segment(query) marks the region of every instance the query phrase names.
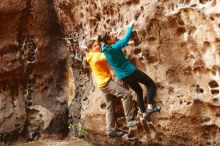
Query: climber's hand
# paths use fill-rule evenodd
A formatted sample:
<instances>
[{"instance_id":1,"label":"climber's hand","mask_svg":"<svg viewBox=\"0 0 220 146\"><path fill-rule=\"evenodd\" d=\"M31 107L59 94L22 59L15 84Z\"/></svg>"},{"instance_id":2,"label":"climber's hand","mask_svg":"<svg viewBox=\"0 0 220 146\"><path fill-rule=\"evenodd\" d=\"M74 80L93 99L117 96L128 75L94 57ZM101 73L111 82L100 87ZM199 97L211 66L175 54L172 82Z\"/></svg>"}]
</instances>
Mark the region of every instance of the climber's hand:
<instances>
[{"instance_id":1,"label":"climber's hand","mask_svg":"<svg viewBox=\"0 0 220 146\"><path fill-rule=\"evenodd\" d=\"M134 40L132 40L128 42L128 45L132 46L136 45L135 44Z\"/></svg>"},{"instance_id":2,"label":"climber's hand","mask_svg":"<svg viewBox=\"0 0 220 146\"><path fill-rule=\"evenodd\" d=\"M130 27L134 27L136 21L134 20L132 20L129 24L128 26Z\"/></svg>"}]
</instances>

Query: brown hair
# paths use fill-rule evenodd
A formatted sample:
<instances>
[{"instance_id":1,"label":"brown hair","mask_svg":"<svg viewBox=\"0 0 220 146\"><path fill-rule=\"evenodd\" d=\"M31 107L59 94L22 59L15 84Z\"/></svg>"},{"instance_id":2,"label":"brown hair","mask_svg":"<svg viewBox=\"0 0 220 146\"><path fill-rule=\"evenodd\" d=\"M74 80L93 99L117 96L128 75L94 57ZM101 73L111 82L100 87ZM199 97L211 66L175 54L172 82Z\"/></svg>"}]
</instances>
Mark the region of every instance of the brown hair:
<instances>
[{"instance_id":1,"label":"brown hair","mask_svg":"<svg viewBox=\"0 0 220 146\"><path fill-rule=\"evenodd\" d=\"M88 47L87 45L88 50L92 49L92 47L95 42L95 40L91 40L88 45Z\"/></svg>"},{"instance_id":2,"label":"brown hair","mask_svg":"<svg viewBox=\"0 0 220 146\"><path fill-rule=\"evenodd\" d=\"M107 42L110 38L109 34L110 33L106 32L103 34L98 36L98 41L101 42L105 42L103 43L107 44Z\"/></svg>"}]
</instances>

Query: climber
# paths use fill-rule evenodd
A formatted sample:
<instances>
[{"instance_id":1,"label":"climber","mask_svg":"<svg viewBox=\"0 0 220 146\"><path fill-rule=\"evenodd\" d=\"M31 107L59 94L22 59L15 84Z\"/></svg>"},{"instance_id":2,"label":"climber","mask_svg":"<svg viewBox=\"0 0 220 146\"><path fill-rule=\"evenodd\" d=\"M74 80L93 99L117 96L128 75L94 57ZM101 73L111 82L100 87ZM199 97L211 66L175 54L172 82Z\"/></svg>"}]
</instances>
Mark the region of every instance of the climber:
<instances>
[{"instance_id":1,"label":"climber","mask_svg":"<svg viewBox=\"0 0 220 146\"><path fill-rule=\"evenodd\" d=\"M108 63L114 71L117 77L123 81L125 83L132 89L135 91L137 98L137 103L144 118L147 122L152 114L152 113L156 112L160 112L161 108L159 106L153 105L153 99L156 93L156 86L154 82L150 77L140 70L138 69L131 63L129 61L125 56L122 51L123 47L127 46L132 34L132 28L135 22L136 21L132 21L129 25L126 35L121 40L117 40L117 39L113 34L109 33L104 33L103 35L99 35L98 40L103 43L102 47L102 51L104 54ZM147 111L144 106L143 95L143 91L139 83L140 83L144 84L147 89L148 93L146 98L147 102Z\"/></svg>"},{"instance_id":2,"label":"climber","mask_svg":"<svg viewBox=\"0 0 220 146\"><path fill-rule=\"evenodd\" d=\"M101 53L101 47L98 42L99 41L92 40L88 46L89 51L86 55L86 58L91 67L92 70L96 78L97 84L97 85L101 90L105 96L106 108L106 125L107 133L108 137L112 138L115 137L121 137L125 133L116 129L115 126L115 98L120 98L122 102L123 107L125 116L127 121L127 126L130 127L136 126L137 122L134 118L133 114L135 109L132 105L132 101L131 96L128 91L127 91L122 87L112 80L112 75L109 67L105 57L103 53Z\"/></svg>"}]
</instances>

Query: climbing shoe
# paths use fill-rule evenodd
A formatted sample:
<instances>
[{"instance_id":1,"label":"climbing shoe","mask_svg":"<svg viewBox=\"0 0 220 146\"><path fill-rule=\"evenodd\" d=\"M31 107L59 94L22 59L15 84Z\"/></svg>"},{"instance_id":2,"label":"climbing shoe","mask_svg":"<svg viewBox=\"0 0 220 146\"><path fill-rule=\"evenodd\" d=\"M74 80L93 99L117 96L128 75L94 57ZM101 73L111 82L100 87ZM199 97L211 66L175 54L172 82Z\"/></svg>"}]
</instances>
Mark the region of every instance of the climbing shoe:
<instances>
[{"instance_id":1,"label":"climbing shoe","mask_svg":"<svg viewBox=\"0 0 220 146\"><path fill-rule=\"evenodd\" d=\"M120 131L113 131L109 133L108 136L109 138L122 137L124 134L124 132Z\"/></svg>"},{"instance_id":2,"label":"climbing shoe","mask_svg":"<svg viewBox=\"0 0 220 146\"><path fill-rule=\"evenodd\" d=\"M153 108L151 109L147 109L147 115L143 118L147 121L149 121L150 118L152 114L156 112L160 112L161 108L160 106L153 106Z\"/></svg>"},{"instance_id":3,"label":"climbing shoe","mask_svg":"<svg viewBox=\"0 0 220 146\"><path fill-rule=\"evenodd\" d=\"M137 121L135 120L131 120L127 122L127 126L129 127L133 127L137 125Z\"/></svg>"}]
</instances>

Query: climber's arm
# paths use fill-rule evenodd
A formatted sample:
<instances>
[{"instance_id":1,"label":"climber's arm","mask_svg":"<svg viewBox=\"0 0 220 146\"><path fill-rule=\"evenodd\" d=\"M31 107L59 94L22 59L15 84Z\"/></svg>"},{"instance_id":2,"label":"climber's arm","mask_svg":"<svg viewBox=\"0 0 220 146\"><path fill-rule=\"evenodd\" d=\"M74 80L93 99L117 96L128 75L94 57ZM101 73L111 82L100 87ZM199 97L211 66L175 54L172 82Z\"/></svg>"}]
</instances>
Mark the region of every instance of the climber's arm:
<instances>
[{"instance_id":1,"label":"climber's arm","mask_svg":"<svg viewBox=\"0 0 220 146\"><path fill-rule=\"evenodd\" d=\"M112 45L112 48L121 49L126 46L128 46L128 43L132 35L132 28L130 25L130 28L129 26L126 34L123 38Z\"/></svg>"}]
</instances>

